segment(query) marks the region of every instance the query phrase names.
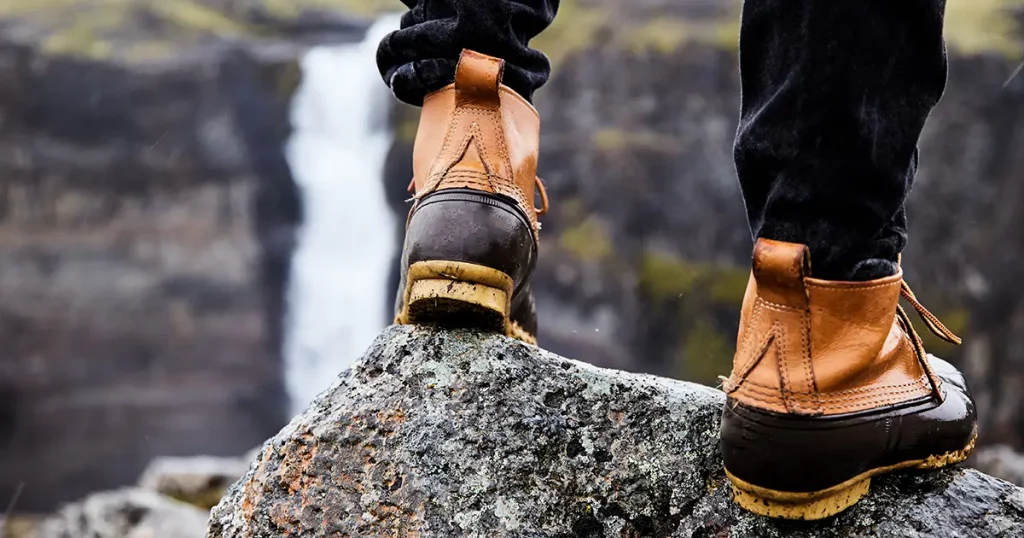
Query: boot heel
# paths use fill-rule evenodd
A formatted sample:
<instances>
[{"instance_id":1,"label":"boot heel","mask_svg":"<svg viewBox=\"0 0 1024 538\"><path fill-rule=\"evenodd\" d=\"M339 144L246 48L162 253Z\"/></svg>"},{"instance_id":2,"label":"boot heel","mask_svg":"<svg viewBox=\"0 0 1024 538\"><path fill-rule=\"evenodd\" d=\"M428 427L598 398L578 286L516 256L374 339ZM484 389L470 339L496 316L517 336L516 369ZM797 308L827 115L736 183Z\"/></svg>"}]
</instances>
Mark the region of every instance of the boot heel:
<instances>
[{"instance_id":1,"label":"boot heel","mask_svg":"<svg viewBox=\"0 0 1024 538\"><path fill-rule=\"evenodd\" d=\"M775 518L795 520L817 520L835 515L855 504L869 492L870 478L858 478L825 490L804 493L784 492L758 487L735 477L726 471L731 482L734 502L744 509L759 515Z\"/></svg>"},{"instance_id":2,"label":"boot heel","mask_svg":"<svg viewBox=\"0 0 1024 538\"><path fill-rule=\"evenodd\" d=\"M435 323L452 326L474 327L510 333L509 317L513 285L511 277L500 271L484 266L465 262L443 261L426 261L416 263L410 266L405 294L405 307L396 318L398 324Z\"/></svg>"}]
</instances>

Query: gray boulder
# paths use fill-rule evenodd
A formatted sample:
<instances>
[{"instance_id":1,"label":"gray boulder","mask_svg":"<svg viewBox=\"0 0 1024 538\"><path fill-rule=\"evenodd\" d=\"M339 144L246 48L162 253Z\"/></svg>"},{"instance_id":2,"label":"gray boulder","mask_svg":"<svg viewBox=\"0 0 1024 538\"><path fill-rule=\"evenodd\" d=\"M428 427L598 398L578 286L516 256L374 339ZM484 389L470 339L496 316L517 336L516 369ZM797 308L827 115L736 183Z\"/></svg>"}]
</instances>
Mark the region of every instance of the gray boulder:
<instances>
[{"instance_id":1,"label":"gray boulder","mask_svg":"<svg viewBox=\"0 0 1024 538\"><path fill-rule=\"evenodd\" d=\"M208 512L144 489L123 489L121 490L94 494L79 502L68 505L42 523L36 538L196 538L201 536L207 521Z\"/></svg>"},{"instance_id":2,"label":"gray boulder","mask_svg":"<svg viewBox=\"0 0 1024 538\"><path fill-rule=\"evenodd\" d=\"M150 490L208 510L223 497L226 488L244 475L252 458L235 458L204 456L194 457L159 457L152 461L139 479L139 487Z\"/></svg>"},{"instance_id":3,"label":"gray boulder","mask_svg":"<svg viewBox=\"0 0 1024 538\"><path fill-rule=\"evenodd\" d=\"M262 448L255 464L212 512L207 538L360 536L641 537L812 537L896 536L905 537L973 537L1024 536L1024 490L968 468L875 479L869 497L840 516L815 523L773 521L748 514L733 505L717 448L717 427L724 394L708 387L651 376L600 369L500 337L476 332L397 327L386 330L359 363Z\"/></svg>"},{"instance_id":4,"label":"gray boulder","mask_svg":"<svg viewBox=\"0 0 1024 538\"><path fill-rule=\"evenodd\" d=\"M1010 447L1006 445L999 444L979 449L973 459L973 465L984 472L1018 485L1024 485L1024 455Z\"/></svg>"}]
</instances>

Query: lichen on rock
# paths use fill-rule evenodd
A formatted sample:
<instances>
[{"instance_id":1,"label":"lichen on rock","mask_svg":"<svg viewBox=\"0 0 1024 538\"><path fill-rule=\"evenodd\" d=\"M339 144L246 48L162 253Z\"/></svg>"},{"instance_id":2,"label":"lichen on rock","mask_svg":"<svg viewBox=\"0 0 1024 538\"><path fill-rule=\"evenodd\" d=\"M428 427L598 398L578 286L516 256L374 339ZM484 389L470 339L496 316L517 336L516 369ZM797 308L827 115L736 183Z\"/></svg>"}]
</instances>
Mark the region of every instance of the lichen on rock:
<instances>
[{"instance_id":1,"label":"lichen on rock","mask_svg":"<svg viewBox=\"0 0 1024 538\"><path fill-rule=\"evenodd\" d=\"M929 474L903 475L875 480L871 494L857 506L835 518L812 524L779 522L749 515L733 505L717 448L717 427L724 394L708 387L651 376L600 369L501 337L468 330L396 327L382 334L361 361L264 446L248 473L212 512L207 538L359 536L644 537L724 536L751 537L957 536L962 537L1020 536L1024 531L1024 490L972 470L955 469Z\"/></svg>"}]
</instances>

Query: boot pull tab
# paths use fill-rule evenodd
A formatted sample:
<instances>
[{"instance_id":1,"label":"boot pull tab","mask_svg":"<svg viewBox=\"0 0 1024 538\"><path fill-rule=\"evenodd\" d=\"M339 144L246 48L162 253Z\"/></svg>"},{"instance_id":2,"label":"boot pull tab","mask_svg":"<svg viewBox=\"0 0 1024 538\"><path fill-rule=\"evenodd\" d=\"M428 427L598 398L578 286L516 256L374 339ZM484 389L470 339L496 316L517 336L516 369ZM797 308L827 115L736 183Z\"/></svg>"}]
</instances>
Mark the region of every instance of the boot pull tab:
<instances>
[{"instance_id":1,"label":"boot pull tab","mask_svg":"<svg viewBox=\"0 0 1024 538\"><path fill-rule=\"evenodd\" d=\"M500 107L500 98L499 89L503 74L504 60L472 51L468 49L463 49L456 70L455 80L456 106L480 106L494 108Z\"/></svg>"},{"instance_id":2,"label":"boot pull tab","mask_svg":"<svg viewBox=\"0 0 1024 538\"><path fill-rule=\"evenodd\" d=\"M810 275L810 250L804 245L759 238L755 245L753 259L753 275L758 287L758 292L765 300L791 308L804 309L808 308L808 299L804 279Z\"/></svg>"}]
</instances>

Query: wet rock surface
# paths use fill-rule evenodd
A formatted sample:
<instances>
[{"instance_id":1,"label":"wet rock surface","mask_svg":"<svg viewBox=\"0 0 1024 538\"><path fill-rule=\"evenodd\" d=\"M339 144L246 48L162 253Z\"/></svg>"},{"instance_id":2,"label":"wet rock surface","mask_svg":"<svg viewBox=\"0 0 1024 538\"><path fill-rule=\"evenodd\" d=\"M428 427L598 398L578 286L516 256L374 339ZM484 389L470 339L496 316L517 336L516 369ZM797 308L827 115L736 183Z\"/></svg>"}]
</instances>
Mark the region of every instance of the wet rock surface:
<instances>
[{"instance_id":1,"label":"wet rock surface","mask_svg":"<svg viewBox=\"0 0 1024 538\"><path fill-rule=\"evenodd\" d=\"M890 536L971 537L1020 536L1024 531L1024 489L965 468L876 479L868 498L840 516L817 523L776 522L748 514L733 505L717 448L717 425L724 396L720 391L690 383L596 368L497 336L473 332L397 327L386 330L360 362L264 446L251 468L212 512L207 538L302 536L408 536L693 537L697 536L818 537Z\"/></svg>"}]
</instances>

